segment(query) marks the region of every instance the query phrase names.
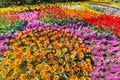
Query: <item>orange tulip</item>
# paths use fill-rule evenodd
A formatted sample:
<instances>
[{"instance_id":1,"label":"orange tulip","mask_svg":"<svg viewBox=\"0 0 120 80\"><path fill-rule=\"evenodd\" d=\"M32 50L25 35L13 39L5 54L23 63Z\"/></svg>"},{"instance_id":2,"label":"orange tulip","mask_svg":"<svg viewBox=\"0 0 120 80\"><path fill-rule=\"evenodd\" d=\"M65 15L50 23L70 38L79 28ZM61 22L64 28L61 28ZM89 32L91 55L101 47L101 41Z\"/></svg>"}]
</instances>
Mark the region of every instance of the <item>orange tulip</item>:
<instances>
[{"instance_id":1,"label":"orange tulip","mask_svg":"<svg viewBox=\"0 0 120 80\"><path fill-rule=\"evenodd\" d=\"M47 55L48 59L52 59L53 55L52 57L52 54L49 54Z\"/></svg>"},{"instance_id":2,"label":"orange tulip","mask_svg":"<svg viewBox=\"0 0 120 80\"><path fill-rule=\"evenodd\" d=\"M72 69L71 68L69 72L71 73L69 74L74 74L74 70Z\"/></svg>"},{"instance_id":3,"label":"orange tulip","mask_svg":"<svg viewBox=\"0 0 120 80\"><path fill-rule=\"evenodd\" d=\"M69 56L67 55L65 55L65 59L68 60L69 58Z\"/></svg>"},{"instance_id":4,"label":"orange tulip","mask_svg":"<svg viewBox=\"0 0 120 80\"><path fill-rule=\"evenodd\" d=\"M58 75L54 75L53 80L59 80L59 76Z\"/></svg>"},{"instance_id":5,"label":"orange tulip","mask_svg":"<svg viewBox=\"0 0 120 80\"><path fill-rule=\"evenodd\" d=\"M56 60L52 59L50 60L50 64L55 64L56 62Z\"/></svg>"},{"instance_id":6,"label":"orange tulip","mask_svg":"<svg viewBox=\"0 0 120 80\"><path fill-rule=\"evenodd\" d=\"M78 67L80 67L84 66L82 62L78 62Z\"/></svg>"},{"instance_id":7,"label":"orange tulip","mask_svg":"<svg viewBox=\"0 0 120 80\"><path fill-rule=\"evenodd\" d=\"M13 39L10 40L11 44L12 43L16 41Z\"/></svg>"},{"instance_id":8,"label":"orange tulip","mask_svg":"<svg viewBox=\"0 0 120 80\"><path fill-rule=\"evenodd\" d=\"M79 68L78 67L74 67L74 71L77 72L78 72Z\"/></svg>"},{"instance_id":9,"label":"orange tulip","mask_svg":"<svg viewBox=\"0 0 120 80\"><path fill-rule=\"evenodd\" d=\"M35 70L33 69L31 70L30 70L29 74L30 76L34 76L35 74Z\"/></svg>"},{"instance_id":10,"label":"orange tulip","mask_svg":"<svg viewBox=\"0 0 120 80\"><path fill-rule=\"evenodd\" d=\"M13 80L14 79L18 77L18 73L13 73L12 76Z\"/></svg>"},{"instance_id":11,"label":"orange tulip","mask_svg":"<svg viewBox=\"0 0 120 80\"><path fill-rule=\"evenodd\" d=\"M34 66L32 64L28 64L27 67L29 69L30 69Z\"/></svg>"},{"instance_id":12,"label":"orange tulip","mask_svg":"<svg viewBox=\"0 0 120 80\"><path fill-rule=\"evenodd\" d=\"M63 59L59 59L59 62L62 63L63 61Z\"/></svg>"},{"instance_id":13,"label":"orange tulip","mask_svg":"<svg viewBox=\"0 0 120 80\"><path fill-rule=\"evenodd\" d=\"M64 68L63 67L59 67L58 70L59 73L63 73L64 72Z\"/></svg>"},{"instance_id":14,"label":"orange tulip","mask_svg":"<svg viewBox=\"0 0 120 80\"><path fill-rule=\"evenodd\" d=\"M71 62L71 64L73 67L77 65L76 62Z\"/></svg>"}]
</instances>

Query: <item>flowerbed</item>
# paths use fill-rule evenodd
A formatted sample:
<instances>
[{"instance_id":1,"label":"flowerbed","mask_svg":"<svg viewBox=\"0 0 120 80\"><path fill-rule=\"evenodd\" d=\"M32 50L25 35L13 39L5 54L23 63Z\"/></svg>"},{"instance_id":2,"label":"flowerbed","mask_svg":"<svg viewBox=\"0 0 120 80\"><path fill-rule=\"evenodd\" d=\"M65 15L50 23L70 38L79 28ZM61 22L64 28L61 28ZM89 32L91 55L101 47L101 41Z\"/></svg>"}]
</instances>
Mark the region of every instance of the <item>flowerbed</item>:
<instances>
[{"instance_id":1,"label":"flowerbed","mask_svg":"<svg viewBox=\"0 0 120 80\"><path fill-rule=\"evenodd\" d=\"M17 30L21 30L24 26L24 21L21 20L18 15L17 15L13 13L1 13L0 16L0 34L4 35L11 34L11 33L16 31Z\"/></svg>"},{"instance_id":2,"label":"flowerbed","mask_svg":"<svg viewBox=\"0 0 120 80\"><path fill-rule=\"evenodd\" d=\"M87 73L92 71L92 68L90 60L90 50L86 48L85 47L83 42L82 39L76 36L72 36L72 34L67 31L62 30L62 32L61 32L58 27L58 31L52 31L52 30L48 28L44 29L40 28L38 30L32 31L28 31L25 33L23 33L19 32L17 36L14 38L10 39L10 43L9 48L8 50L4 52L3 57L4 58L1 62L1 67L0 76L2 76L2 79L6 79L7 80L11 79L15 79L19 77L21 80L28 79L33 79L31 78L40 79L49 79L53 78L53 80L58 80L59 78L68 79L75 79L73 78L79 79L77 78L84 79L89 79L88 75L89 74Z\"/></svg>"},{"instance_id":3,"label":"flowerbed","mask_svg":"<svg viewBox=\"0 0 120 80\"><path fill-rule=\"evenodd\" d=\"M80 12L73 10L66 9L62 9L58 7L53 7L51 8L43 8L39 10L38 15L40 20L46 22L44 23L49 23L50 25L50 23L54 24L65 25L66 24L79 22L79 20L81 20ZM71 14L72 13L74 14Z\"/></svg>"},{"instance_id":4,"label":"flowerbed","mask_svg":"<svg viewBox=\"0 0 120 80\"><path fill-rule=\"evenodd\" d=\"M104 30L108 30L113 31L114 34L119 38L120 38L120 32L119 34L120 30L119 24L120 26L120 20L119 22L120 18L120 17L111 15L102 14L97 18L86 18L85 21L86 22L89 24L92 24L93 26L97 26L101 29Z\"/></svg>"},{"instance_id":5,"label":"flowerbed","mask_svg":"<svg viewBox=\"0 0 120 80\"><path fill-rule=\"evenodd\" d=\"M51 3L52 4L48 3L36 5L30 5L32 6L27 5L21 6L17 7L19 6L15 6L4 8L0 8L0 12L21 12L30 11L39 10L41 8L53 7L57 6L58 7L71 9L71 5L72 7L71 3L72 5L73 3L73 9L75 9L77 8L74 8L74 6L78 5L77 6L78 9L76 10L80 10L80 6L78 2L70 2L62 3L62 4L58 2L53 4Z\"/></svg>"},{"instance_id":6,"label":"flowerbed","mask_svg":"<svg viewBox=\"0 0 120 80\"><path fill-rule=\"evenodd\" d=\"M90 8L95 10L98 11L108 14L111 14L120 16L119 11L120 13L120 10L116 9L111 7L111 8L106 6L98 5L88 5L89 8L90 6Z\"/></svg>"},{"instance_id":7,"label":"flowerbed","mask_svg":"<svg viewBox=\"0 0 120 80\"><path fill-rule=\"evenodd\" d=\"M72 79L79 80L120 80L120 71L119 67L120 61L120 57L119 27L119 17L111 15L98 13L90 10L85 10L79 11L62 8L58 7L60 3L57 4L49 6L51 7L45 6L39 7L37 8L30 6L31 10L37 10L39 11L23 12L19 11L12 13L7 13L1 12L0 15L1 21L0 21L3 26L0 33L0 79L3 80L14 80L12 79L23 80L27 79L30 80L39 80L43 79L48 80L52 79L55 80L74 80ZM8 29L5 27L9 25ZM99 26L95 27L92 26Z\"/></svg>"}]
</instances>

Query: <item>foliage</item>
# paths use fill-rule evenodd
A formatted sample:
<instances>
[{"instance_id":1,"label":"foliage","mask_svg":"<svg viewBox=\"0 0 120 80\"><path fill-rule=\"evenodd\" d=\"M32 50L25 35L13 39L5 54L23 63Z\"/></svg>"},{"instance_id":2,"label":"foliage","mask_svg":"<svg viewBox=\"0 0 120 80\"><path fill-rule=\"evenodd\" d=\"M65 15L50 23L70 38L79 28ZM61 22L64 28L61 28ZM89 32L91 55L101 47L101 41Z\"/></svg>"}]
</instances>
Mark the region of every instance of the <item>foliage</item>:
<instances>
[{"instance_id":1,"label":"foliage","mask_svg":"<svg viewBox=\"0 0 120 80\"><path fill-rule=\"evenodd\" d=\"M14 5L26 5L24 4L29 5L31 5L41 3L47 2L51 3L52 2L57 2L61 0L0 0L0 7L6 7Z\"/></svg>"},{"instance_id":2,"label":"foliage","mask_svg":"<svg viewBox=\"0 0 120 80\"><path fill-rule=\"evenodd\" d=\"M117 2L115 3L120 2L120 0L110 0L113 2Z\"/></svg>"},{"instance_id":3,"label":"foliage","mask_svg":"<svg viewBox=\"0 0 120 80\"><path fill-rule=\"evenodd\" d=\"M3 23L1 23L0 30L0 34L7 35L7 34L11 34L18 30L22 30L25 25L24 21L23 21L19 19L18 19L14 21L12 25L6 25ZM2 20L3 20L3 19L2 18Z\"/></svg>"},{"instance_id":4,"label":"foliage","mask_svg":"<svg viewBox=\"0 0 120 80\"><path fill-rule=\"evenodd\" d=\"M111 14L115 15L120 16L120 10L119 9L114 7L110 7L99 5L88 5L88 7L99 12L102 12L107 14Z\"/></svg>"},{"instance_id":5,"label":"foliage","mask_svg":"<svg viewBox=\"0 0 120 80\"><path fill-rule=\"evenodd\" d=\"M39 2L39 0L0 0L0 2L1 6L0 7L9 7L7 6L18 5L22 5L20 4L24 5L24 4L28 5L33 4Z\"/></svg>"},{"instance_id":6,"label":"foliage","mask_svg":"<svg viewBox=\"0 0 120 80\"><path fill-rule=\"evenodd\" d=\"M6 7L11 4L11 0L0 0L0 7Z\"/></svg>"},{"instance_id":7,"label":"foliage","mask_svg":"<svg viewBox=\"0 0 120 80\"><path fill-rule=\"evenodd\" d=\"M57 19L59 20L54 19L54 20L50 18L49 18L44 17L40 18L40 20L46 23L52 24L53 25L58 24L59 25L72 24L79 22L81 20L78 20L74 18L72 20L66 19L67 20L61 19Z\"/></svg>"}]
</instances>

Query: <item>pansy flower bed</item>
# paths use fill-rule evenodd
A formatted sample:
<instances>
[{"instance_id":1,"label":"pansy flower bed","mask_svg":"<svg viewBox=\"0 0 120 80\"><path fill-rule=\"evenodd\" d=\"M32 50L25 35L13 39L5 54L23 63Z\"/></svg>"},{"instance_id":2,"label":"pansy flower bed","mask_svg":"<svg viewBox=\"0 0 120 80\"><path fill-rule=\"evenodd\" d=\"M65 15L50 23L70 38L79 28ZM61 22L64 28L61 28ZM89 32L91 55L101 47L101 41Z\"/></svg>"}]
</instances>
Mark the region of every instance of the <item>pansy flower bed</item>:
<instances>
[{"instance_id":1,"label":"pansy flower bed","mask_svg":"<svg viewBox=\"0 0 120 80\"><path fill-rule=\"evenodd\" d=\"M12 9L10 8L0 8L0 19L0 80L74 80L120 80L120 39L120 35L119 16L112 15L98 12L88 9L89 10L73 9L66 8L59 6L65 4L70 6L70 3L57 3L55 4L42 4L39 6L37 5L16 7ZM18 12L16 8L20 9Z\"/></svg>"}]
</instances>

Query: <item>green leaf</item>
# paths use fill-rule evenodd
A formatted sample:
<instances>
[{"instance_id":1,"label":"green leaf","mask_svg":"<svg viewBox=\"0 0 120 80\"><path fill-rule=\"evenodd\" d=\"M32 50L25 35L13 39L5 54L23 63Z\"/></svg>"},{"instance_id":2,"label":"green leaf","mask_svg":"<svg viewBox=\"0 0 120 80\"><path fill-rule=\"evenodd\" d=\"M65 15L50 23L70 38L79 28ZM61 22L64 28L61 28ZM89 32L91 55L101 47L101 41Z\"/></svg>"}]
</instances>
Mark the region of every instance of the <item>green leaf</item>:
<instances>
[{"instance_id":1,"label":"green leaf","mask_svg":"<svg viewBox=\"0 0 120 80\"><path fill-rule=\"evenodd\" d=\"M68 77L64 72L63 75L64 76L66 80L68 79Z\"/></svg>"}]
</instances>

